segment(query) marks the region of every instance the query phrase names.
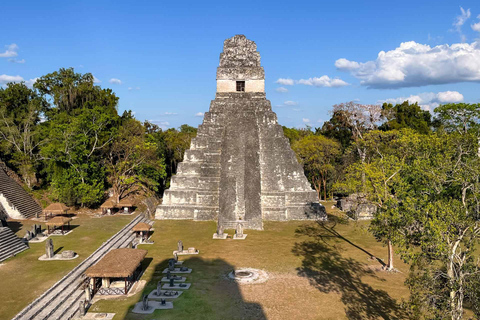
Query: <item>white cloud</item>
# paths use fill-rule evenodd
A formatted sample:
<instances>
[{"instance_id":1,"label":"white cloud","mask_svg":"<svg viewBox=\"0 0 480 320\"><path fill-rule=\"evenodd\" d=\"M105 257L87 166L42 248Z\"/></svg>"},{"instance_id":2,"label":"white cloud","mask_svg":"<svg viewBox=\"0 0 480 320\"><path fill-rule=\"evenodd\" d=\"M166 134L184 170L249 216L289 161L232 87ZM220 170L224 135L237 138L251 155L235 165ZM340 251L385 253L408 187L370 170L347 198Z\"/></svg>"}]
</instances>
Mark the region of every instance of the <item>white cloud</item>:
<instances>
[{"instance_id":1,"label":"white cloud","mask_svg":"<svg viewBox=\"0 0 480 320\"><path fill-rule=\"evenodd\" d=\"M318 119L317 122L317 123L321 123L326 122L322 119Z\"/></svg>"},{"instance_id":2,"label":"white cloud","mask_svg":"<svg viewBox=\"0 0 480 320\"><path fill-rule=\"evenodd\" d=\"M15 44L14 43L12 44L4 46L6 47L6 51L2 53L0 53L0 57L4 58L8 58L15 57L19 54L17 53L19 46Z\"/></svg>"},{"instance_id":3,"label":"white cloud","mask_svg":"<svg viewBox=\"0 0 480 320\"><path fill-rule=\"evenodd\" d=\"M475 32L480 32L480 21L471 25L472 30L477 31ZM479 16L478 14L477 19L480 19L480 15Z\"/></svg>"},{"instance_id":4,"label":"white cloud","mask_svg":"<svg viewBox=\"0 0 480 320\"><path fill-rule=\"evenodd\" d=\"M298 102L292 101L286 101L285 100L284 105L289 106L294 106L298 105Z\"/></svg>"},{"instance_id":5,"label":"white cloud","mask_svg":"<svg viewBox=\"0 0 480 320\"><path fill-rule=\"evenodd\" d=\"M288 89L284 87L281 87L274 89L278 92L283 93L288 92Z\"/></svg>"},{"instance_id":6,"label":"white cloud","mask_svg":"<svg viewBox=\"0 0 480 320\"><path fill-rule=\"evenodd\" d=\"M179 113L169 112L165 112L164 115L176 115Z\"/></svg>"},{"instance_id":7,"label":"white cloud","mask_svg":"<svg viewBox=\"0 0 480 320\"><path fill-rule=\"evenodd\" d=\"M10 58L12 59L8 59L9 62L22 64L26 62L25 59L18 60L14 58Z\"/></svg>"},{"instance_id":8,"label":"white cloud","mask_svg":"<svg viewBox=\"0 0 480 320\"><path fill-rule=\"evenodd\" d=\"M109 81L109 83L114 84L116 84L121 85L122 83L123 82L119 79L115 78L111 78Z\"/></svg>"},{"instance_id":9,"label":"white cloud","mask_svg":"<svg viewBox=\"0 0 480 320\"><path fill-rule=\"evenodd\" d=\"M11 82L20 82L24 80L23 77L16 75L18 76L12 76L4 74L2 75L0 75L0 84L2 85Z\"/></svg>"},{"instance_id":10,"label":"white cloud","mask_svg":"<svg viewBox=\"0 0 480 320\"><path fill-rule=\"evenodd\" d=\"M296 112L298 112L303 111L301 109L297 108L293 108L292 110Z\"/></svg>"},{"instance_id":11,"label":"white cloud","mask_svg":"<svg viewBox=\"0 0 480 320\"><path fill-rule=\"evenodd\" d=\"M471 14L470 9L466 9L468 10L466 11L461 7L460 6L461 14L456 17L454 22L453 25L455 28L455 30L459 33L462 42L465 42L466 38L461 29L462 27L469 18L470 18Z\"/></svg>"},{"instance_id":12,"label":"white cloud","mask_svg":"<svg viewBox=\"0 0 480 320\"><path fill-rule=\"evenodd\" d=\"M280 78L275 82L282 85L290 85L288 86L294 85L294 81L293 79L285 78Z\"/></svg>"},{"instance_id":13,"label":"white cloud","mask_svg":"<svg viewBox=\"0 0 480 320\"><path fill-rule=\"evenodd\" d=\"M317 77L306 79L299 79L297 83L305 85L307 85L319 87L341 87L349 85L348 83L338 78L333 79L327 76L328 75L324 75L318 78Z\"/></svg>"},{"instance_id":14,"label":"white cloud","mask_svg":"<svg viewBox=\"0 0 480 320\"><path fill-rule=\"evenodd\" d=\"M303 118L302 121L305 123L310 123L311 121L311 120L307 118Z\"/></svg>"},{"instance_id":15,"label":"white cloud","mask_svg":"<svg viewBox=\"0 0 480 320\"><path fill-rule=\"evenodd\" d=\"M393 104L400 104L405 101L409 101L409 103L418 103L422 109L432 111L441 104L450 103L456 103L463 102L464 96L460 93L456 91L445 91L436 93L432 92L428 92L420 93L416 95L411 95L408 97L404 97L392 98L378 101L378 103L383 103L385 102Z\"/></svg>"},{"instance_id":16,"label":"white cloud","mask_svg":"<svg viewBox=\"0 0 480 320\"><path fill-rule=\"evenodd\" d=\"M162 130L167 130L170 125L171 124L167 121L161 120L148 120L148 122L158 125Z\"/></svg>"},{"instance_id":17,"label":"white cloud","mask_svg":"<svg viewBox=\"0 0 480 320\"><path fill-rule=\"evenodd\" d=\"M35 78L27 80L24 80L24 78L18 75L16 76L12 76L4 74L2 75L0 75L0 85L4 85L11 82L18 83L23 81L27 87L33 87L33 84L40 78Z\"/></svg>"},{"instance_id":18,"label":"white cloud","mask_svg":"<svg viewBox=\"0 0 480 320\"><path fill-rule=\"evenodd\" d=\"M37 76L36 78L30 79L26 81L25 82L26 86L30 88L32 88L34 83L39 79Z\"/></svg>"},{"instance_id":19,"label":"white cloud","mask_svg":"<svg viewBox=\"0 0 480 320\"><path fill-rule=\"evenodd\" d=\"M140 87L128 87L128 90L131 91L136 90L140 90Z\"/></svg>"},{"instance_id":20,"label":"white cloud","mask_svg":"<svg viewBox=\"0 0 480 320\"><path fill-rule=\"evenodd\" d=\"M347 71L357 78L361 80L361 84L373 88L390 88L409 87L470 81L471 82L480 82L480 42L466 43L448 44L432 47L411 41L402 43L395 49L387 52L380 51L376 60L360 63L341 58L335 62L335 66L342 71Z\"/></svg>"},{"instance_id":21,"label":"white cloud","mask_svg":"<svg viewBox=\"0 0 480 320\"><path fill-rule=\"evenodd\" d=\"M101 80L100 80L94 76L93 75L94 81L94 83L101 83Z\"/></svg>"},{"instance_id":22,"label":"white cloud","mask_svg":"<svg viewBox=\"0 0 480 320\"><path fill-rule=\"evenodd\" d=\"M204 115L204 113L203 112L199 112L194 115L197 117L203 117Z\"/></svg>"}]
</instances>

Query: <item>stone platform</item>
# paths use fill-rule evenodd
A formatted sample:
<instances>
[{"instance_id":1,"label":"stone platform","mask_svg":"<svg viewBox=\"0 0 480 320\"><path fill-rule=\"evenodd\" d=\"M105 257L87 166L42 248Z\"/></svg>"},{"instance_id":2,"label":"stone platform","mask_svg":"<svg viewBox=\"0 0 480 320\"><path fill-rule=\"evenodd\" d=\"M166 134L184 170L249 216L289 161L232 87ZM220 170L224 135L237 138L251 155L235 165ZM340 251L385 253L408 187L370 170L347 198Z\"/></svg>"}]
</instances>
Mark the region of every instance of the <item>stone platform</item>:
<instances>
[{"instance_id":1,"label":"stone platform","mask_svg":"<svg viewBox=\"0 0 480 320\"><path fill-rule=\"evenodd\" d=\"M161 293L159 297L157 294L157 290L155 289L148 295L148 299L175 299L179 297L183 292L184 291L170 290L161 290L160 293ZM178 293L175 295L165 295L166 292L172 292L170 291L174 291Z\"/></svg>"}]
</instances>

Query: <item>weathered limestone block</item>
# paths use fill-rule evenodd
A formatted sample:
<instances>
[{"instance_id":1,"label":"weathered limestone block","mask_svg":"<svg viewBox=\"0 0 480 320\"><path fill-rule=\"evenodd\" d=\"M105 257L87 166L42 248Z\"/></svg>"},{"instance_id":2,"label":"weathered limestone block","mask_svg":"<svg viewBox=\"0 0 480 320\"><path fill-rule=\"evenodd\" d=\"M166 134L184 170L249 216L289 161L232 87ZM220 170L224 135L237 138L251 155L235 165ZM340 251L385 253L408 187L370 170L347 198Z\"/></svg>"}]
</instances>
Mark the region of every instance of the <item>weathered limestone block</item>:
<instances>
[{"instance_id":1,"label":"weathered limestone block","mask_svg":"<svg viewBox=\"0 0 480 320\"><path fill-rule=\"evenodd\" d=\"M317 194L311 187L289 144L264 92L264 71L260 64L260 56L256 49L256 44L244 36L238 35L225 41L223 52L220 56L220 65L217 70L217 91L215 100L211 101L210 110L204 114L203 124L199 126L196 138L192 139L190 149L185 152L184 161L178 166L177 175L173 177L170 189L165 192L163 203L157 208L156 219L177 219L216 220L224 228L235 228L239 223L246 229L263 229L263 220L283 220L326 219L325 209L318 203ZM236 81L245 81L245 91L236 92Z\"/></svg>"}]
</instances>

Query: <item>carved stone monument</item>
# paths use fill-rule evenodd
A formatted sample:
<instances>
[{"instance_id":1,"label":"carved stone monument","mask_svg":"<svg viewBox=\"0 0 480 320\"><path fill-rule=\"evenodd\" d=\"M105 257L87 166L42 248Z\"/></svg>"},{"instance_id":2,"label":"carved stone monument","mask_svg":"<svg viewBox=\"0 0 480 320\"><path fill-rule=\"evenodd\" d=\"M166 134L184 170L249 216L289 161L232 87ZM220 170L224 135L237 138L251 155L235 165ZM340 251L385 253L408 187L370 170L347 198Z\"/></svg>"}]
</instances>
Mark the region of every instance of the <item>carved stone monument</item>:
<instances>
[{"instance_id":1,"label":"carved stone monument","mask_svg":"<svg viewBox=\"0 0 480 320\"><path fill-rule=\"evenodd\" d=\"M145 311L149 309L148 300L148 296L146 295L144 295L142 301L142 310L146 310Z\"/></svg>"},{"instance_id":2,"label":"carved stone monument","mask_svg":"<svg viewBox=\"0 0 480 320\"><path fill-rule=\"evenodd\" d=\"M156 295L159 296L161 295L161 289L162 285L161 281L158 281L157 286L157 288Z\"/></svg>"},{"instance_id":3,"label":"carved stone monument","mask_svg":"<svg viewBox=\"0 0 480 320\"><path fill-rule=\"evenodd\" d=\"M243 227L242 223L237 223L234 237L233 238L233 239L238 240L242 240L246 238L247 234L244 234L243 231Z\"/></svg>"},{"instance_id":4,"label":"carved stone monument","mask_svg":"<svg viewBox=\"0 0 480 320\"><path fill-rule=\"evenodd\" d=\"M177 251L180 252L184 251L183 250L183 244L182 240L179 240L177 245L178 247Z\"/></svg>"},{"instance_id":5,"label":"carved stone monument","mask_svg":"<svg viewBox=\"0 0 480 320\"><path fill-rule=\"evenodd\" d=\"M79 313L80 317L81 317L85 316L86 312L85 305L85 301L81 300L79 303Z\"/></svg>"},{"instance_id":6,"label":"carved stone monument","mask_svg":"<svg viewBox=\"0 0 480 320\"><path fill-rule=\"evenodd\" d=\"M175 269L175 260L173 259L169 259L168 264L168 269L169 273L170 271L174 271ZM168 276L168 273L167 274Z\"/></svg>"},{"instance_id":7,"label":"carved stone monument","mask_svg":"<svg viewBox=\"0 0 480 320\"><path fill-rule=\"evenodd\" d=\"M283 133L282 127L278 124L276 115L272 110L270 102L266 97L264 87L264 70L260 63L260 55L254 42L241 35L237 35L225 41L223 51L220 55L220 64L217 70L217 90L215 99L211 102L209 112L205 113L203 123L198 129L196 138L192 139L190 149L185 152L183 162L179 164L176 175L172 177L170 189L165 191L162 205L158 206L156 212L156 219L174 219L217 220L220 225L227 229L234 228L238 222L242 222L245 229L263 229L263 220L274 220L279 221L313 219L326 219L325 208L318 203L317 195L306 178L303 170Z\"/></svg>"},{"instance_id":8,"label":"carved stone monument","mask_svg":"<svg viewBox=\"0 0 480 320\"><path fill-rule=\"evenodd\" d=\"M54 256L54 248L52 239L47 239L45 246L46 252L46 257L49 258L53 258Z\"/></svg>"},{"instance_id":9,"label":"carved stone monument","mask_svg":"<svg viewBox=\"0 0 480 320\"><path fill-rule=\"evenodd\" d=\"M227 239L228 235L227 233L224 233L224 227L221 225L219 225L218 224L216 233L214 233L213 238L214 239L223 239L221 240Z\"/></svg>"}]
</instances>

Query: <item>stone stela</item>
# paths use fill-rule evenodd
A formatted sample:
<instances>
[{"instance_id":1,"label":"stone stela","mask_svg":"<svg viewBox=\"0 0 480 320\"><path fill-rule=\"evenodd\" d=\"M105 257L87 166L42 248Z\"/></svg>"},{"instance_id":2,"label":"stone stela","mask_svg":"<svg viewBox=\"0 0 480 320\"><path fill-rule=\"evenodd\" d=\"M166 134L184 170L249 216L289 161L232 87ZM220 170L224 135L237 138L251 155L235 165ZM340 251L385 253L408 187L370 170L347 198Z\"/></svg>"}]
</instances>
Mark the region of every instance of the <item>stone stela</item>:
<instances>
[{"instance_id":1,"label":"stone stela","mask_svg":"<svg viewBox=\"0 0 480 320\"><path fill-rule=\"evenodd\" d=\"M225 41L216 75L217 89L215 100L211 102L209 112L205 113L203 123L199 126L196 138L192 139L190 149L185 152L183 162L179 164L176 175L172 177L170 189L165 191L162 204L156 209L156 219L175 219L216 220L224 229L234 229L239 222L246 229L263 230L263 220L274 220L279 221L313 219L326 219L325 208L318 203L317 195L306 178L303 170L283 133L282 126L278 124L276 115L272 110L270 101L266 99L264 87L265 76L255 42L249 40L243 35L237 35Z\"/></svg>"}]
</instances>

